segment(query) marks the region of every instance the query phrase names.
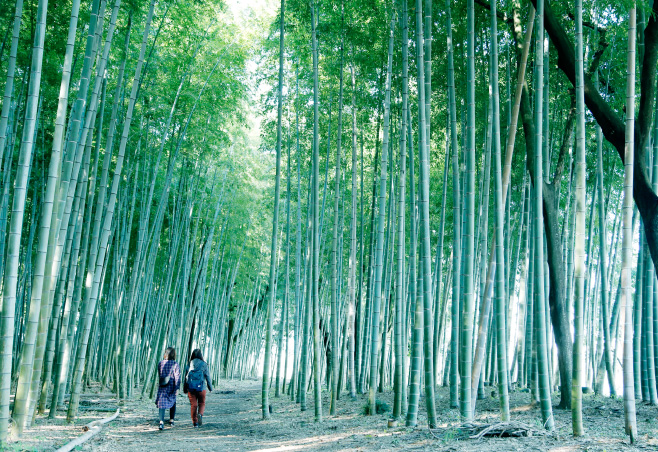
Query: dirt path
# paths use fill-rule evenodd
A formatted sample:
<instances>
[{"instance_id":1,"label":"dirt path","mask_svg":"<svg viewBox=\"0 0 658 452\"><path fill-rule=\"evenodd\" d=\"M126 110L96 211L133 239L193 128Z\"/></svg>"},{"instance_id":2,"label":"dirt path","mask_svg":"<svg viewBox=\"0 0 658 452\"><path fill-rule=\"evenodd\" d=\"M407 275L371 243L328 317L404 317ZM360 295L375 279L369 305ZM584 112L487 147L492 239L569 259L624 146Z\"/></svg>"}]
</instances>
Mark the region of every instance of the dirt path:
<instances>
[{"instance_id":1,"label":"dirt path","mask_svg":"<svg viewBox=\"0 0 658 452\"><path fill-rule=\"evenodd\" d=\"M371 445L367 450L387 450L376 446L377 438L381 433L360 427L358 434L341 423L354 418L350 416L328 419L320 426L313 421L313 404L309 404L309 411L300 414L298 406L286 399L272 399L275 412L271 420L265 421L261 419L260 405L261 387L258 381L224 382L223 387L207 396L206 408L202 428L193 428L190 418L189 403L185 395L180 395L177 402L176 426L172 428L165 424L165 431L158 431L155 407L148 413L148 407L135 401L135 406L129 406L123 416L85 446L86 450L114 452L119 451L245 451L273 452L277 451L364 450L362 446ZM394 434L385 432L386 437Z\"/></svg>"},{"instance_id":2,"label":"dirt path","mask_svg":"<svg viewBox=\"0 0 658 452\"><path fill-rule=\"evenodd\" d=\"M246 452L323 451L333 452L352 451L496 451L546 451L557 452L586 451L642 451L658 449L658 409L638 402L638 423L640 438L636 445L630 447L623 431L623 401L588 395L585 399L584 413L586 437L574 439L571 434L571 415L569 411L555 410L556 432L548 436L535 436L527 438L492 438L481 440L459 440L453 427L459 423L459 412L448 408L448 388L437 388L437 412L441 426L438 439L429 433L422 400L417 429L401 427L388 429L386 425L390 413L364 417L362 412L367 396L359 395L354 401L344 395L339 402L337 416L330 416L326 391L323 398L323 423L314 422L313 393L309 393L308 410L301 413L299 405L284 397L271 399L274 411L271 420L262 421L260 409L261 386L259 381L221 381L219 390L208 395L203 427L196 429L192 427L187 396L179 395L176 427L158 431L157 410L151 400L128 400L122 408L120 418L105 427L101 433L83 445L81 450L106 452L139 451L213 451ZM108 394L86 394L88 408L75 425L64 424L64 412L52 421L41 419L25 436L21 442L14 444L14 450L53 451L81 433L80 427L91 420L98 419L109 414L92 410L102 406L109 410L117 402ZM540 416L537 406L528 405L528 393L512 392L511 402L513 419L538 428ZM492 423L499 422L497 398L489 397L478 402L478 422ZM379 399L392 406L392 392L377 395Z\"/></svg>"},{"instance_id":3,"label":"dirt path","mask_svg":"<svg viewBox=\"0 0 658 452\"><path fill-rule=\"evenodd\" d=\"M288 410L290 403L284 399L273 400L275 413L270 421L261 420L260 403L261 387L258 381L226 382L220 390L208 395L202 428L193 428L190 418L189 403L185 395L180 395L177 402L176 424L173 428L166 425L164 431L158 431L155 407L148 413L143 404L128 407L121 419L88 444L84 449L109 452L155 450L153 451L257 451L264 452L285 451L354 450L363 445L363 441L344 431L339 431L336 419L328 420L320 430L313 420L313 407L311 402L308 412L292 414ZM376 435L372 432L369 436L374 440Z\"/></svg>"},{"instance_id":4,"label":"dirt path","mask_svg":"<svg viewBox=\"0 0 658 452\"><path fill-rule=\"evenodd\" d=\"M173 428L166 424L165 431L159 431L157 424L157 410L153 407L150 413L145 413L143 403L134 411L125 414L119 423L103 433L93 444L93 450L104 451L142 451L146 449L161 451L186 451L190 450L209 451L219 450L234 451L248 450L247 440L251 445L259 442L260 438L248 438L235 432L249 432L257 414L254 409L255 399L261 394L258 382L250 382L238 391L234 389L222 392L236 391L230 394L210 393L207 397L204 425L200 428L194 429L190 420L189 403L186 395L179 395L177 405L176 424Z\"/></svg>"}]
</instances>

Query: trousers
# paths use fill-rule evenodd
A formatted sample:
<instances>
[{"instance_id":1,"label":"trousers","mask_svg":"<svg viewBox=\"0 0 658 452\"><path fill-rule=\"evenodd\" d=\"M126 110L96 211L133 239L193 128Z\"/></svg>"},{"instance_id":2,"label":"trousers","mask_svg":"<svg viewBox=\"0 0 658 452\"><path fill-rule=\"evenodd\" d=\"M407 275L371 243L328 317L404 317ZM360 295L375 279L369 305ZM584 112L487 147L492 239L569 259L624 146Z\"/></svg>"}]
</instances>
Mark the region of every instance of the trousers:
<instances>
[{"instance_id":1,"label":"trousers","mask_svg":"<svg viewBox=\"0 0 658 452\"><path fill-rule=\"evenodd\" d=\"M174 404L169 410L171 420L174 420L176 411L176 405ZM163 422L164 422L164 418L166 410L167 409L161 408L163 409L159 409L159 420Z\"/></svg>"},{"instance_id":2,"label":"trousers","mask_svg":"<svg viewBox=\"0 0 658 452\"><path fill-rule=\"evenodd\" d=\"M191 417L194 424L198 424L198 415L203 415L205 410L206 390L198 392L189 390L188 393L188 397L190 401L191 405Z\"/></svg>"}]
</instances>

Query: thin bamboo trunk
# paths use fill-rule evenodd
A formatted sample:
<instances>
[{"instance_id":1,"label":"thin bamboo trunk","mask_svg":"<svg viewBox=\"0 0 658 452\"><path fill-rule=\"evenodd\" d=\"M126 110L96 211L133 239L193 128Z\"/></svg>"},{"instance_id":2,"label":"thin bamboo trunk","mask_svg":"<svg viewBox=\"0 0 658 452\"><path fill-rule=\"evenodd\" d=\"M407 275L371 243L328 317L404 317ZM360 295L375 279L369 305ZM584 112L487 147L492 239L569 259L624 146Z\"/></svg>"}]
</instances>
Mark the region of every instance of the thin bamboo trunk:
<instances>
[{"instance_id":1,"label":"thin bamboo trunk","mask_svg":"<svg viewBox=\"0 0 658 452\"><path fill-rule=\"evenodd\" d=\"M396 278L394 334L395 354L394 395L393 418L399 419L404 409L405 402L403 395L405 368L405 342L402 336L406 333L405 308L406 293L405 286L405 234L406 158L406 136L408 113L408 33L407 0L401 0L400 27L402 31L402 115L400 127L399 171L398 204L398 214L397 271Z\"/></svg>"},{"instance_id":2,"label":"thin bamboo trunk","mask_svg":"<svg viewBox=\"0 0 658 452\"><path fill-rule=\"evenodd\" d=\"M419 164L420 172L419 177L419 214L421 229L420 233L421 241L422 297L423 313L423 344L425 388L425 399L429 426L433 429L437 424L434 389L434 374L432 346L433 342L433 331L431 293L432 280L431 275L430 223L429 212L429 149L426 122L430 120L426 116L426 108L421 107L426 103L425 83L424 62L424 54L420 40L424 36L421 18L422 9L420 0L416 0L418 63L419 139L418 147L420 160Z\"/></svg>"},{"instance_id":3,"label":"thin bamboo trunk","mask_svg":"<svg viewBox=\"0 0 658 452\"><path fill-rule=\"evenodd\" d=\"M315 422L322 422L321 376L320 361L320 300L318 291L319 277L320 237L319 198L318 194L319 190L319 87L318 64L319 53L316 26L317 5L312 4L311 9L313 73L313 102L314 106L313 147L313 179L312 202L312 238L310 274L310 289L311 296L308 308L313 310L312 326L313 330L313 370L315 413Z\"/></svg>"},{"instance_id":4,"label":"thin bamboo trunk","mask_svg":"<svg viewBox=\"0 0 658 452\"><path fill-rule=\"evenodd\" d=\"M491 11L491 77L493 114L492 119L493 129L493 150L495 190L495 239L496 271L494 315L496 327L496 345L498 392L500 402L501 416L503 421L509 420L510 416L509 408L507 356L507 336L505 298L505 289L503 215L507 185L503 183L503 177L501 169L500 124L498 69L498 47L496 2L493 1Z\"/></svg>"},{"instance_id":5,"label":"thin bamboo trunk","mask_svg":"<svg viewBox=\"0 0 658 452\"><path fill-rule=\"evenodd\" d=\"M339 207L341 195L340 191L342 131L343 87L343 45L341 38L339 85L338 124L337 139L334 202L333 235L332 242L331 275L331 324L330 328L331 348L331 372L330 415L336 415L336 401L338 396L339 350L339 322L338 318L339 309L338 305L339 301L339 265L340 255L338 255L339 225ZM341 21L343 17L341 14Z\"/></svg>"},{"instance_id":6,"label":"thin bamboo trunk","mask_svg":"<svg viewBox=\"0 0 658 452\"><path fill-rule=\"evenodd\" d=\"M350 247L348 287L348 304L347 321L348 325L346 330L349 337L348 352L349 356L348 361L348 374L350 397L354 399L356 396L356 367L355 363L356 341L355 337L357 326L355 323L356 297L357 237L357 136L356 88L355 80L354 67L351 65L352 95L352 176L351 201L350 242Z\"/></svg>"},{"instance_id":7,"label":"thin bamboo trunk","mask_svg":"<svg viewBox=\"0 0 658 452\"><path fill-rule=\"evenodd\" d=\"M633 330L632 307L632 284L631 280L633 243L632 215L633 209L634 136L635 114L635 77L636 9L635 2L633 2L629 13L628 32L626 98L626 121L624 163L624 193L622 213L623 217L622 262L621 288L625 317L624 327L623 358L623 388L626 433L630 436L631 445L635 441L638 435L637 431L634 382L633 373Z\"/></svg>"},{"instance_id":8,"label":"thin bamboo trunk","mask_svg":"<svg viewBox=\"0 0 658 452\"><path fill-rule=\"evenodd\" d=\"M461 209L460 186L459 155L457 129L453 51L450 1L446 0L446 24L448 43L447 55L448 59L448 81L449 115L451 145L452 165L453 218L452 304L452 310L450 360L450 408L457 408L458 404L459 344L459 317L460 313L459 308L461 295L462 265L461 261L462 253Z\"/></svg>"},{"instance_id":9,"label":"thin bamboo trunk","mask_svg":"<svg viewBox=\"0 0 658 452\"><path fill-rule=\"evenodd\" d=\"M383 269L385 233L386 205L388 159L390 132L390 108L393 50L394 36L394 19L391 19L390 24L388 46L388 58L385 88L383 134L383 138L379 182L377 228L375 254L373 302L371 313L370 367L368 401L369 407L368 415L376 414L376 398L380 343L380 309L382 301Z\"/></svg>"},{"instance_id":10,"label":"thin bamboo trunk","mask_svg":"<svg viewBox=\"0 0 658 452\"><path fill-rule=\"evenodd\" d=\"M582 436L584 432L582 413L582 390L585 373L585 335L583 314L584 306L585 260L584 252L586 196L586 159L584 87L584 79L582 13L582 0L576 0L576 80L577 125L575 166L575 208L576 212L575 223L574 268L575 283L574 306L574 331L575 331L573 352L572 397L572 427L574 436ZM605 229L600 229L599 234L601 238L601 250L602 256L605 245ZM605 273L605 266L601 265L601 271ZM606 223L601 218L601 227ZM602 191L602 182L599 186Z\"/></svg>"},{"instance_id":11,"label":"thin bamboo trunk","mask_svg":"<svg viewBox=\"0 0 658 452\"><path fill-rule=\"evenodd\" d=\"M7 252L3 285L3 295L0 328L2 335L2 352L0 356L0 367L2 375L0 382L0 447L4 448L7 443L11 381L12 355L13 345L16 296L18 277L20 249L27 191L32 155L35 145L35 132L38 110L47 15L48 0L40 0L38 4L30 69L31 71L21 145L13 189L13 200L8 233ZM21 395L29 393L29 379L28 384L18 387ZM21 433L15 423L15 433ZM23 373L29 371L29 368L23 368ZM37 317L34 311L30 318Z\"/></svg>"},{"instance_id":12,"label":"thin bamboo trunk","mask_svg":"<svg viewBox=\"0 0 658 452\"><path fill-rule=\"evenodd\" d=\"M303 287L303 279L301 274L302 246L302 241L301 202L302 198L301 189L301 154L299 138L299 107L298 103L299 95L299 87L298 68L296 65L295 72L295 81L296 85L295 100L296 153L297 157L297 215L296 238L295 271L295 322L294 345L294 354L293 371L291 385L291 399L296 400L296 394L299 394L299 387L296 383L299 375L300 349L299 343L302 336L300 331L302 326L302 317L303 301L302 297Z\"/></svg>"},{"instance_id":13,"label":"thin bamboo trunk","mask_svg":"<svg viewBox=\"0 0 658 452\"><path fill-rule=\"evenodd\" d=\"M474 0L468 0L467 5L467 113L465 158L466 162L466 180L464 205L466 220L466 229L463 235L465 240L464 286L460 346L461 361L460 410L461 417L468 422L473 419L471 368L472 364L472 353L475 306L474 270L475 250L475 109L475 35Z\"/></svg>"},{"instance_id":14,"label":"thin bamboo trunk","mask_svg":"<svg viewBox=\"0 0 658 452\"><path fill-rule=\"evenodd\" d=\"M277 109L277 133L275 186L273 216L273 227L271 249L270 254L269 293L266 308L265 356L264 354L262 385L262 416L265 420L270 418L269 401L269 387L271 352L271 347L273 331L274 311L276 300L275 280L277 263L277 241L279 214L280 186L282 129L283 85L284 39L284 16L285 0L281 0L280 17L279 62L279 69Z\"/></svg>"},{"instance_id":15,"label":"thin bamboo trunk","mask_svg":"<svg viewBox=\"0 0 658 452\"><path fill-rule=\"evenodd\" d=\"M0 167L1 167L7 143L7 137L8 125L13 94L18 44L19 42L21 22L23 9L23 0L16 0L12 28L12 35L9 55L7 65L7 71L3 97L2 110L0 114ZM3 172L8 173L6 164Z\"/></svg>"}]
</instances>

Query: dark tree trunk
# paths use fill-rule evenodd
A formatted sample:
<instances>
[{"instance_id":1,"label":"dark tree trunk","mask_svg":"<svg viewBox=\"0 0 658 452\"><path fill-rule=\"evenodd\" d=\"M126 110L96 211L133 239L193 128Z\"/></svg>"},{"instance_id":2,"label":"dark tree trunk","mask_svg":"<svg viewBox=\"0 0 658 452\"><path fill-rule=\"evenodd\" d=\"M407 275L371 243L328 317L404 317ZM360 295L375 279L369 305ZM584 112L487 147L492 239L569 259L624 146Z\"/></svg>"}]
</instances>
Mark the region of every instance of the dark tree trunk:
<instances>
[{"instance_id":1,"label":"dark tree trunk","mask_svg":"<svg viewBox=\"0 0 658 452\"><path fill-rule=\"evenodd\" d=\"M564 267L565 261L562 252L561 230L559 222L555 187L559 185L563 173L564 155L572 134L574 125L574 107L569 112L557 167L551 183L544 183L543 190L543 202L544 226L546 235L547 255L550 288L548 300L552 327L558 351L558 362L560 377L560 402L557 408L570 409L571 396L572 354L573 341L571 336L566 295L566 284ZM532 162L535 156L533 116L529 105L527 87L524 87L520 108L520 115L522 119L529 168L532 182L536 183Z\"/></svg>"},{"instance_id":2,"label":"dark tree trunk","mask_svg":"<svg viewBox=\"0 0 658 452\"><path fill-rule=\"evenodd\" d=\"M193 315L193 319L189 335L187 350L187 355L186 355L188 359L191 357L192 349L194 334L196 323L196 315L197 311L196 308Z\"/></svg>"},{"instance_id":3,"label":"dark tree trunk","mask_svg":"<svg viewBox=\"0 0 658 452\"><path fill-rule=\"evenodd\" d=\"M573 342L570 331L570 325L568 315L568 305L566 297L566 283L564 267L565 262L562 252L561 229L558 223L558 212L555 201L555 184L545 184L543 205L544 211L544 223L547 241L547 256L549 271L549 280L550 284L549 299L550 315L558 353L558 361L560 377L560 402L557 408L569 409L571 405L572 359L572 352Z\"/></svg>"},{"instance_id":4,"label":"dark tree trunk","mask_svg":"<svg viewBox=\"0 0 658 452\"><path fill-rule=\"evenodd\" d=\"M229 319L228 322L226 337L227 337L227 343L224 354L222 360L222 367L225 374L227 373L228 367L228 363L230 352L233 342L233 334L235 323L235 319Z\"/></svg>"}]
</instances>

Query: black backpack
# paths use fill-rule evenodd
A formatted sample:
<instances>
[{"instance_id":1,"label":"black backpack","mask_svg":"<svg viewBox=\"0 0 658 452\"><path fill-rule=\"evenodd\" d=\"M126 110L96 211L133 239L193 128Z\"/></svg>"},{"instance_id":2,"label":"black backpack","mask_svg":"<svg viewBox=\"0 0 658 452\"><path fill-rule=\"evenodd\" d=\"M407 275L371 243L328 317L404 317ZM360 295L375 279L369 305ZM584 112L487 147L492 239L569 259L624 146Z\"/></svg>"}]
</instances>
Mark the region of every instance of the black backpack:
<instances>
[{"instance_id":1,"label":"black backpack","mask_svg":"<svg viewBox=\"0 0 658 452\"><path fill-rule=\"evenodd\" d=\"M188 390L197 392L201 392L203 389L204 375L203 368L201 365L200 367L192 369L188 372L187 381L188 386Z\"/></svg>"}]
</instances>

